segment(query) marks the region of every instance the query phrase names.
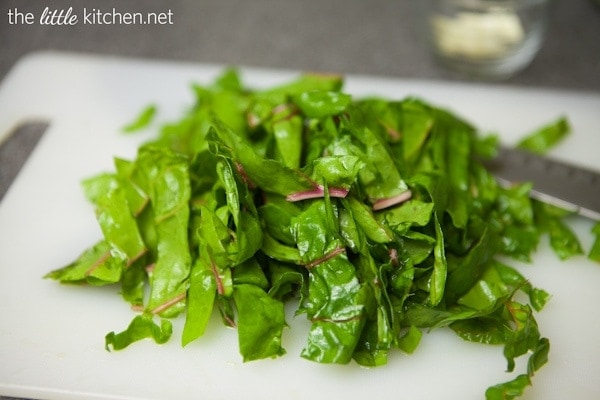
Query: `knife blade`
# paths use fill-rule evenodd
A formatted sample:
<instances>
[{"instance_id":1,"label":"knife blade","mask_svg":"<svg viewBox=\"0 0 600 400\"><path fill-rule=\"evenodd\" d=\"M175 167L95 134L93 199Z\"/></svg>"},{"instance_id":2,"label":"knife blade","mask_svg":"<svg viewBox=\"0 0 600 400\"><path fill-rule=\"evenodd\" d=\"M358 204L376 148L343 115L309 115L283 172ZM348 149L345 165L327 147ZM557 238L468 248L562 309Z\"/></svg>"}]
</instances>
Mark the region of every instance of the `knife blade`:
<instances>
[{"instance_id":1,"label":"knife blade","mask_svg":"<svg viewBox=\"0 0 600 400\"><path fill-rule=\"evenodd\" d=\"M48 127L50 123L40 120L30 120L20 124L6 135L5 139L0 138L0 202L6 193L27 159Z\"/></svg>"},{"instance_id":2,"label":"knife blade","mask_svg":"<svg viewBox=\"0 0 600 400\"><path fill-rule=\"evenodd\" d=\"M523 150L501 146L496 157L490 160L485 161L486 166L502 185L508 185L523 182L531 182L533 186L530 194L532 198L557 206L595 220L600 220L600 172L548 157L539 155Z\"/></svg>"}]
</instances>

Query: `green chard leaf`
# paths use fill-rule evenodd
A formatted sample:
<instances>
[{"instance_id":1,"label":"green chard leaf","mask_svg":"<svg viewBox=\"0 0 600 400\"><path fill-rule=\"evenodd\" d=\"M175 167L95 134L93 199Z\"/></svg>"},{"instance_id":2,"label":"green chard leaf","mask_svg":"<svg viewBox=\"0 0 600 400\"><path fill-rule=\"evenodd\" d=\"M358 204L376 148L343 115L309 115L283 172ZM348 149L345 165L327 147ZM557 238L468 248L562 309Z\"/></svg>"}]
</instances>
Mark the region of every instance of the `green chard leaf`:
<instances>
[{"instance_id":1,"label":"green chard leaf","mask_svg":"<svg viewBox=\"0 0 600 400\"><path fill-rule=\"evenodd\" d=\"M297 96L303 93L312 91L323 92L339 91L342 87L343 83L343 79L341 75L325 74L304 74L296 79L278 86L263 90L256 94L258 98L268 100L273 107L286 102L293 96Z\"/></svg>"},{"instance_id":2,"label":"green chard leaf","mask_svg":"<svg viewBox=\"0 0 600 400\"><path fill-rule=\"evenodd\" d=\"M342 242L333 229L331 221L327 219L327 210L324 202L315 201L301 214L292 221L298 248L304 264L309 271L308 282L308 296L305 307L307 316L312 323L308 338L308 343L301 355L305 358L325 363L350 363L364 323L364 307L363 303L364 292L357 278L355 268L348 260Z\"/></svg>"},{"instance_id":3,"label":"green chard leaf","mask_svg":"<svg viewBox=\"0 0 600 400\"><path fill-rule=\"evenodd\" d=\"M107 242L103 240L92 247L83 252L77 260L66 266L50 272L43 277L57 280L63 283L68 283L75 284L84 282L95 286L99 286L116 283L120 281L126 261L123 257L118 254L113 254L111 245Z\"/></svg>"},{"instance_id":4,"label":"green chard leaf","mask_svg":"<svg viewBox=\"0 0 600 400\"><path fill-rule=\"evenodd\" d=\"M410 326L405 334L399 338L398 337L397 343L398 347L403 351L409 354L411 354L415 351L419 344L422 338L422 331L414 326Z\"/></svg>"},{"instance_id":5,"label":"green chard leaf","mask_svg":"<svg viewBox=\"0 0 600 400\"><path fill-rule=\"evenodd\" d=\"M486 396L486 400L511 400L521 396L523 394L526 387L531 385L531 380L529 376L525 374L521 374L512 380L501 384L495 385L487 389L485 394Z\"/></svg>"},{"instance_id":6,"label":"green chard leaf","mask_svg":"<svg viewBox=\"0 0 600 400\"><path fill-rule=\"evenodd\" d=\"M564 210L554 206L536 201L534 204L536 213L536 223L542 231L548 234L551 247L560 259L565 260L576 255L582 255L584 251L577 237L570 227L564 221L564 217L569 215L570 213Z\"/></svg>"},{"instance_id":7,"label":"green chard leaf","mask_svg":"<svg viewBox=\"0 0 600 400\"><path fill-rule=\"evenodd\" d=\"M321 118L329 116L337 115L345 111L350 104L352 99L350 95L336 91L320 91L315 90L311 91L304 91L292 98L294 102L308 118Z\"/></svg>"},{"instance_id":8,"label":"green chard leaf","mask_svg":"<svg viewBox=\"0 0 600 400\"><path fill-rule=\"evenodd\" d=\"M396 199L410 193L408 186L402 177L385 143L368 128L345 117L342 121L339 138L333 141L327 150L334 155L352 155L357 157L365 164L358 174L358 183L375 209L386 208L390 200ZM402 197L398 202L410 197L410 194L406 198Z\"/></svg>"},{"instance_id":9,"label":"green chard leaf","mask_svg":"<svg viewBox=\"0 0 600 400\"><path fill-rule=\"evenodd\" d=\"M105 338L105 346L107 350L121 350L127 347L133 343L148 338L152 338L157 344L164 344L169 340L172 334L172 325L170 321L162 318L160 326L155 323L151 314L144 313L135 317L124 331L118 333L112 332L108 333Z\"/></svg>"},{"instance_id":10,"label":"green chard leaf","mask_svg":"<svg viewBox=\"0 0 600 400\"><path fill-rule=\"evenodd\" d=\"M286 107L284 110L273 116L269 123L265 128L271 131L275 142L276 152L277 156L275 158L282 162L286 166L290 168L300 168L301 164L302 150L302 138L304 126L304 121L302 117L296 113L294 109Z\"/></svg>"},{"instance_id":11,"label":"green chard leaf","mask_svg":"<svg viewBox=\"0 0 600 400\"><path fill-rule=\"evenodd\" d=\"M448 266L445 252L443 232L436 215L435 222L436 242L434 248L434 261L433 268L430 280L430 295L429 302L431 306L436 306L442 301L444 294L446 285Z\"/></svg>"},{"instance_id":12,"label":"green chard leaf","mask_svg":"<svg viewBox=\"0 0 600 400\"><path fill-rule=\"evenodd\" d=\"M138 229L137 223L134 217L131 213L126 194L121 184L115 175L104 174L94 178L83 181L84 190L87 196L96 206L96 216L105 238L111 244L113 251L121 253L129 265L142 256L147 251L146 246Z\"/></svg>"},{"instance_id":13,"label":"green chard leaf","mask_svg":"<svg viewBox=\"0 0 600 400\"><path fill-rule=\"evenodd\" d=\"M282 163L276 160L264 158L257 154L251 145L224 124L216 122L207 137L212 146L212 151L216 154L232 160L243 179L252 187L257 186L266 191L284 196L299 192L307 191L315 189L315 184L299 171L287 167Z\"/></svg>"},{"instance_id":14,"label":"green chard leaf","mask_svg":"<svg viewBox=\"0 0 600 400\"><path fill-rule=\"evenodd\" d=\"M305 284L307 272L299 268L274 260L269 262L268 265L270 286L268 290L269 295L276 299L285 300L294 297Z\"/></svg>"},{"instance_id":15,"label":"green chard leaf","mask_svg":"<svg viewBox=\"0 0 600 400\"><path fill-rule=\"evenodd\" d=\"M363 286L366 296L366 321L361 338L354 353L354 358L358 364L366 366L379 366L387 363L388 353L395 341L395 324L391 301L384 288L386 279L384 271L388 269L387 265L378 266L375 260L369 255L359 254L357 264L359 280L364 282Z\"/></svg>"},{"instance_id":16,"label":"green chard leaf","mask_svg":"<svg viewBox=\"0 0 600 400\"><path fill-rule=\"evenodd\" d=\"M154 118L156 114L157 110L157 105L152 104L145 107L140 113L135 120L129 123L123 127L123 132L130 133L138 131L148 127Z\"/></svg>"},{"instance_id":17,"label":"green chard leaf","mask_svg":"<svg viewBox=\"0 0 600 400\"><path fill-rule=\"evenodd\" d=\"M570 131L570 126L568 120L562 117L557 120L540 128L524 137L516 146L522 149L538 154L543 154L562 140Z\"/></svg>"},{"instance_id":18,"label":"green chard leaf","mask_svg":"<svg viewBox=\"0 0 600 400\"><path fill-rule=\"evenodd\" d=\"M400 129L401 135L401 141L403 150L402 154L405 160L410 161L414 160L418 158L434 124L435 120L430 111L420 102L409 99L401 103L402 109L402 125Z\"/></svg>"},{"instance_id":19,"label":"green chard leaf","mask_svg":"<svg viewBox=\"0 0 600 400\"><path fill-rule=\"evenodd\" d=\"M527 372L519 375L512 380L507 382L492 386L486 390L486 400L514 399L522 395L525 389L532 384L532 379L535 374L541 367L547 363L550 346L548 338L540 338L537 329L525 328L522 326L517 329L518 335L514 336L522 336L515 342L528 342L524 345L520 343L516 346L512 343L505 347L505 354L509 362L509 371L514 367L511 357L515 347L521 347L518 352L523 352L525 347L530 351L530 355L527 365ZM526 331L525 336L520 332ZM527 322L524 326L530 326Z\"/></svg>"},{"instance_id":20,"label":"green chard leaf","mask_svg":"<svg viewBox=\"0 0 600 400\"><path fill-rule=\"evenodd\" d=\"M173 316L178 314L182 311L185 304L186 286L191 267L191 257L188 241L189 201L190 197L189 165L187 158L163 148L149 146L141 148L138 160L141 169L145 172L150 187L149 194L154 213L154 222L158 241L157 258L150 275L150 295L147 308L150 312L164 316Z\"/></svg>"},{"instance_id":21,"label":"green chard leaf","mask_svg":"<svg viewBox=\"0 0 600 400\"><path fill-rule=\"evenodd\" d=\"M393 227L396 232L406 232L412 226L425 226L431 221L434 203L430 202L424 202L420 200L414 199L406 202L400 206L385 211L382 215L387 226Z\"/></svg>"},{"instance_id":22,"label":"green chard leaf","mask_svg":"<svg viewBox=\"0 0 600 400\"><path fill-rule=\"evenodd\" d=\"M199 258L191 270L190 283L187 295L187 315L182 336L182 345L185 346L191 342L204 334L207 325L212 314L217 291L217 284L212 265L206 265L206 258Z\"/></svg>"},{"instance_id":23,"label":"green chard leaf","mask_svg":"<svg viewBox=\"0 0 600 400\"><path fill-rule=\"evenodd\" d=\"M285 321L284 303L272 297L259 287L248 284L234 285L233 297L237 308L238 316L237 325L240 351L245 361L249 361L284 355L285 351L280 344Z\"/></svg>"},{"instance_id":24,"label":"green chard leaf","mask_svg":"<svg viewBox=\"0 0 600 400\"><path fill-rule=\"evenodd\" d=\"M217 163L217 171L222 184L223 184L227 201L227 206L235 227L235 237L232 248L229 250L233 265L237 265L253 256L262 244L262 231L258 217L258 213L251 198L246 186L237 181L231 164L226 161Z\"/></svg>"}]
</instances>

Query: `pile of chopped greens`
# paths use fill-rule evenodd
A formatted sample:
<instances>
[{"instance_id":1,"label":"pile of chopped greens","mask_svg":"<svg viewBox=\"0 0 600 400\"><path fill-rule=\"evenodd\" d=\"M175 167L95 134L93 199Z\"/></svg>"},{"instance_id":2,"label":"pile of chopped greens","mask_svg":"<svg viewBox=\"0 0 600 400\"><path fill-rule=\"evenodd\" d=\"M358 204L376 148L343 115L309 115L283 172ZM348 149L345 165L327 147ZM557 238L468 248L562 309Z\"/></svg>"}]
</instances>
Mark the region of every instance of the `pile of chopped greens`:
<instances>
[{"instance_id":1,"label":"pile of chopped greens","mask_svg":"<svg viewBox=\"0 0 600 400\"><path fill-rule=\"evenodd\" d=\"M142 145L135 160L115 159L115 170L83 181L84 193L94 205L104 237L72 263L45 276L66 283L86 283L93 286L119 285L123 298L138 312L127 329L105 335L106 349L118 350L146 337L164 344L172 334L171 318L185 314L182 342L184 346L202 336L214 310L218 310L225 324L237 328L242 359L248 361L284 355L282 336L286 322L284 303L293 301L312 325L301 357L323 363L357 363L364 366L384 365L392 349L413 353L425 331L446 327L467 341L503 345L508 371L513 371L517 357L528 355L527 370L510 381L488 388L487 399L508 399L519 396L548 357L549 341L541 335L533 313L542 309L550 294L531 285L507 260L529 261L541 237L546 234L561 259L583 252L578 240L563 220L566 212L529 199L530 183L504 188L484 167L481 160L493 157L498 145L495 135L480 135L474 126L453 114L415 98L393 101L377 98L355 99L342 91L343 80L338 76L302 75L290 83L266 90L245 89L236 70L226 70L212 85L194 87L196 102L180 120L163 126L155 139ZM542 153L569 130L563 118L525 137L521 146ZM125 129L130 132L145 127L157 110L152 105ZM600 243L597 239L588 257L600 261Z\"/></svg>"}]
</instances>

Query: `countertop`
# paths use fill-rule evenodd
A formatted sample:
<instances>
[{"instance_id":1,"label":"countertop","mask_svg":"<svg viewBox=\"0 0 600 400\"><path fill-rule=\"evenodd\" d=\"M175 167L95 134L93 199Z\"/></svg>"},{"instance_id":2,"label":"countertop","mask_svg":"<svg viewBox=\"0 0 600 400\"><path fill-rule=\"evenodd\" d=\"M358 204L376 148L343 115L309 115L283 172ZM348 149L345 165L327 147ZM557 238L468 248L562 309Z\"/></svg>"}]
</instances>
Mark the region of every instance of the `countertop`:
<instances>
[{"instance_id":1,"label":"countertop","mask_svg":"<svg viewBox=\"0 0 600 400\"><path fill-rule=\"evenodd\" d=\"M149 0L141 1L57 0L31 1L3 0L0 9L0 81L21 58L32 52L49 49L153 59L344 73L441 80L468 81L466 77L445 70L433 60L424 43L421 34L421 23L413 1L369 0L317 0L305 1L283 0L191 0L171 1ZM600 7L590 0L555 0L551 6L549 29L542 49L528 68L510 79L492 84L589 91L600 92ZM118 11L164 13L166 23L143 25L110 24L42 25L39 19L47 8L65 10L72 9L80 18L84 9L110 11L115 7ZM27 22L24 17L18 24L8 19L10 10L34 16ZM5 169L20 157L0 158L0 168ZM22 137L21 146L32 146L36 138ZM0 189L4 191L10 182L3 182Z\"/></svg>"},{"instance_id":2,"label":"countertop","mask_svg":"<svg viewBox=\"0 0 600 400\"><path fill-rule=\"evenodd\" d=\"M283 0L188 0L170 1L152 0L123 2L114 0L32 0L25 2L17 0L3 0L0 12L0 80L21 57L30 52L42 49L53 49L147 58L217 63L223 64L381 75L393 77L456 80L466 79L439 67L428 53L421 34L422 21L418 15L414 0L311 0L305 1ZM549 27L545 43L533 63L525 70L502 84L590 90L600 91L600 8L593 0L552 0ZM164 24L135 25L115 24L83 24L83 10L109 12L114 8L119 12L141 12L170 13ZM46 7L65 11L72 7L80 22L73 26L41 25L39 21ZM33 14L33 24L9 24L8 12L16 8L20 12Z\"/></svg>"}]
</instances>

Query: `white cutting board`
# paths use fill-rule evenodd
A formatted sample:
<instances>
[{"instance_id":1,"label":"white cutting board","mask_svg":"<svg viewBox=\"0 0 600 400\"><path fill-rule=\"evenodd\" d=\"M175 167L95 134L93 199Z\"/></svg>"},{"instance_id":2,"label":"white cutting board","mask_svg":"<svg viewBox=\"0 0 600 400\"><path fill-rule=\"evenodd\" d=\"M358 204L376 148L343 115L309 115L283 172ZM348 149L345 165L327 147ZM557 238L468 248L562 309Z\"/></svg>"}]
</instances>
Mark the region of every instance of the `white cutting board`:
<instances>
[{"instance_id":1,"label":"white cutting board","mask_svg":"<svg viewBox=\"0 0 600 400\"><path fill-rule=\"evenodd\" d=\"M150 102L159 105L159 123L178 118L192 101L191 82L208 83L222 70L222 66L186 64L45 52L31 55L16 65L0 87L0 137L21 121L33 117L47 117L52 123L0 205L0 395L52 399L322 399L346 398L451 399L482 399L486 387L510 379L500 347L472 344L463 341L446 329L424 335L421 346L410 356L394 351L387 366L368 370L352 364L347 366L319 365L299 358L309 326L302 317L287 317L291 328L284 331L284 345L289 353L280 359L243 363L238 353L236 331L222 326L215 317L204 337L183 349L180 345L181 319L176 321L172 341L162 347L146 340L120 352L104 351L104 334L124 329L134 315L113 288L66 287L41 278L48 271L68 263L101 236L91 206L85 201L79 185L80 179L112 168L112 156L133 157L137 145L150 134L124 136L118 130ZM552 153L557 157L600 169L600 94L538 90L510 87L348 76L346 89L358 96L375 94L398 98L413 94L458 112L483 129L500 132L508 143L563 114L569 117L575 132ZM543 243L533 265L520 267L522 273L554 296L537 318L543 335L551 339L550 361L537 375L523 398L531 400L600 399L600 309L600 266L580 257L562 264ZM244 81L258 88L295 78L296 72L244 69ZM591 245L591 222L575 217L572 222L586 249Z\"/></svg>"}]
</instances>

